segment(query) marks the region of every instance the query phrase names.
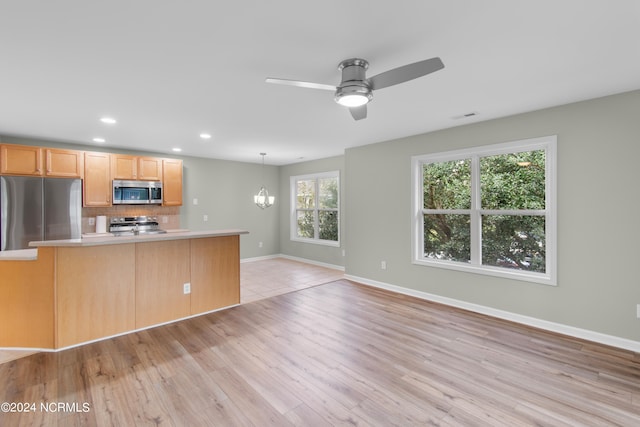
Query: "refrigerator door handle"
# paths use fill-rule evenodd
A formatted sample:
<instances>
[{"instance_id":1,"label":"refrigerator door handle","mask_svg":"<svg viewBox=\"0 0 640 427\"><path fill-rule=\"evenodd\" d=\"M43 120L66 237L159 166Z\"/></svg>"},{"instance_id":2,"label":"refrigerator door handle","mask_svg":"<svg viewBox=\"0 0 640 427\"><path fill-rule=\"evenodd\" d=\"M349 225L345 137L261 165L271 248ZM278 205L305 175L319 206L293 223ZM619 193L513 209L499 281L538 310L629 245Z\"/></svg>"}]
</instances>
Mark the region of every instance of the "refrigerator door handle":
<instances>
[{"instance_id":1,"label":"refrigerator door handle","mask_svg":"<svg viewBox=\"0 0 640 427\"><path fill-rule=\"evenodd\" d=\"M7 189L6 184L4 177L0 177L0 251L5 250L6 244L6 237L8 228L6 219L7 217L7 206L8 206L6 194Z\"/></svg>"}]
</instances>

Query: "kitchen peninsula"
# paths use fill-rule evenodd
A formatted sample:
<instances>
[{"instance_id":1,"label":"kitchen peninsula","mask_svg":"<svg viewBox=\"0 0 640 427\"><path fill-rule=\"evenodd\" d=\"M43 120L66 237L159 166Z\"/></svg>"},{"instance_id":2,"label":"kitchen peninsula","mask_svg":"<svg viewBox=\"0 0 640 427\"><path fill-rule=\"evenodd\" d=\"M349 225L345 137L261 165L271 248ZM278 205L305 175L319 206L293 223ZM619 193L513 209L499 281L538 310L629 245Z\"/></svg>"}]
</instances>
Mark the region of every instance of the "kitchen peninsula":
<instances>
[{"instance_id":1,"label":"kitchen peninsula","mask_svg":"<svg viewBox=\"0 0 640 427\"><path fill-rule=\"evenodd\" d=\"M33 249L15 252L10 256L0 258L0 347L59 349L165 323L235 305L240 303L239 236L248 232L243 230L219 230L203 232L173 232L161 234L114 237L110 236L67 240L32 242Z\"/></svg>"}]
</instances>

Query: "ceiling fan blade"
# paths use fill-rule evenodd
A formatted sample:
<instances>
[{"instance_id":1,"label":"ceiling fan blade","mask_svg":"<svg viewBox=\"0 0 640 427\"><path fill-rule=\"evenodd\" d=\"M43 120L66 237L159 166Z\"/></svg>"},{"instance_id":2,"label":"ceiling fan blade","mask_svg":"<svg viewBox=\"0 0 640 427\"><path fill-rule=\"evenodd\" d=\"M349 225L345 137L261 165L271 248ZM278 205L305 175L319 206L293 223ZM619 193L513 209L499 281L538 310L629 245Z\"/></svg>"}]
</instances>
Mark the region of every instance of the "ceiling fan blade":
<instances>
[{"instance_id":1,"label":"ceiling fan blade","mask_svg":"<svg viewBox=\"0 0 640 427\"><path fill-rule=\"evenodd\" d=\"M336 91L336 86L329 85L317 83L308 82L292 80L285 79L271 78L266 78L265 82L269 83L285 85L300 87L304 88L319 89L323 90Z\"/></svg>"},{"instance_id":2,"label":"ceiling fan blade","mask_svg":"<svg viewBox=\"0 0 640 427\"><path fill-rule=\"evenodd\" d=\"M366 104L358 107L353 107L349 108L349 110L354 120L358 120L365 119L367 116L367 108Z\"/></svg>"},{"instance_id":3,"label":"ceiling fan blade","mask_svg":"<svg viewBox=\"0 0 640 427\"><path fill-rule=\"evenodd\" d=\"M444 64L438 56L433 58L417 62L396 68L379 74L368 79L367 80L372 90L375 90L384 88L412 80L434 72L444 68Z\"/></svg>"}]
</instances>

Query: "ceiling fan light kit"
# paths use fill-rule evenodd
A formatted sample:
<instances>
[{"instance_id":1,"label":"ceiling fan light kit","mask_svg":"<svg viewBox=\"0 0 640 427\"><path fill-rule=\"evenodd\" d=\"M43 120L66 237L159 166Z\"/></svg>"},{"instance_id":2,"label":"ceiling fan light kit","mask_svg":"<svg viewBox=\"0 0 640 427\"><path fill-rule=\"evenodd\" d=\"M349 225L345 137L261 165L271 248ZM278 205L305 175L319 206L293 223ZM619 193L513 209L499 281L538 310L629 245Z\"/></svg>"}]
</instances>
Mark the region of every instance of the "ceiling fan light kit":
<instances>
[{"instance_id":1,"label":"ceiling fan light kit","mask_svg":"<svg viewBox=\"0 0 640 427\"><path fill-rule=\"evenodd\" d=\"M339 104L346 107L357 107L362 106L368 103L372 98L372 94L370 90L366 91L359 88L353 88L349 87L347 88L338 88L335 95L335 101Z\"/></svg>"},{"instance_id":2,"label":"ceiling fan light kit","mask_svg":"<svg viewBox=\"0 0 640 427\"><path fill-rule=\"evenodd\" d=\"M341 82L338 86L285 79L267 78L265 82L314 89L335 91L334 98L338 104L348 107L353 118L359 120L366 118L367 114L366 104L373 99L373 90L380 89L409 81L442 69L444 65L438 56L430 59L417 62L396 68L379 74L370 78L366 78L366 74L369 64L365 59L353 58L342 61L337 68L342 72Z\"/></svg>"},{"instance_id":3,"label":"ceiling fan light kit","mask_svg":"<svg viewBox=\"0 0 640 427\"><path fill-rule=\"evenodd\" d=\"M335 94L335 101L339 104L348 107L359 107L368 103L373 97L372 91L366 80L366 71L369 65L367 61L359 58L353 58L341 62L337 69L342 72L342 80L340 86L337 87Z\"/></svg>"}]
</instances>

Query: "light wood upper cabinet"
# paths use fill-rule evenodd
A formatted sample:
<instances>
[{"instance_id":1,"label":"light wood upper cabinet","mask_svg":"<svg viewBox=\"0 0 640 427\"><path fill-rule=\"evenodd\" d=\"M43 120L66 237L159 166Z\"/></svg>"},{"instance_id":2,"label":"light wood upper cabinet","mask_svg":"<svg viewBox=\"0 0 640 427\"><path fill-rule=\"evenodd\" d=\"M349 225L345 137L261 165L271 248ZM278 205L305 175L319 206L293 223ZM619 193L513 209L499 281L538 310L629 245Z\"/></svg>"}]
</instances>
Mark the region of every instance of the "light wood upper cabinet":
<instances>
[{"instance_id":1,"label":"light wood upper cabinet","mask_svg":"<svg viewBox=\"0 0 640 427\"><path fill-rule=\"evenodd\" d=\"M43 164L42 148L38 147L8 144L4 144L0 146L0 174L17 175L28 175L39 176L43 175L42 163Z\"/></svg>"},{"instance_id":2,"label":"light wood upper cabinet","mask_svg":"<svg viewBox=\"0 0 640 427\"><path fill-rule=\"evenodd\" d=\"M163 163L162 159L158 158L142 157L138 157L138 179L143 180L151 180L158 181L162 180L163 174Z\"/></svg>"},{"instance_id":3,"label":"light wood upper cabinet","mask_svg":"<svg viewBox=\"0 0 640 427\"><path fill-rule=\"evenodd\" d=\"M46 165L45 172L45 176L50 177L82 178L84 173L84 152L82 151L59 149L53 149L47 148L45 151Z\"/></svg>"},{"instance_id":4,"label":"light wood upper cabinet","mask_svg":"<svg viewBox=\"0 0 640 427\"><path fill-rule=\"evenodd\" d=\"M183 167L182 160L176 159L163 159L163 164L162 168L163 172L163 206L182 206L183 176Z\"/></svg>"},{"instance_id":5,"label":"light wood upper cabinet","mask_svg":"<svg viewBox=\"0 0 640 427\"><path fill-rule=\"evenodd\" d=\"M162 178L162 159L150 157L143 157L119 154L112 154L112 179L119 180L141 180L160 181Z\"/></svg>"},{"instance_id":6,"label":"light wood upper cabinet","mask_svg":"<svg viewBox=\"0 0 640 427\"><path fill-rule=\"evenodd\" d=\"M0 174L74 178L84 178L83 187L83 207L107 207L112 205L112 180L142 180L163 182L163 206L182 206L183 188L183 162L179 159L168 159L112 153L91 152L10 144L0 144Z\"/></svg>"},{"instance_id":7,"label":"light wood upper cabinet","mask_svg":"<svg viewBox=\"0 0 640 427\"><path fill-rule=\"evenodd\" d=\"M84 164L83 201L83 206L88 207L106 207L111 206L111 195L112 191L111 174L111 156L109 153L95 152L84 152Z\"/></svg>"},{"instance_id":8,"label":"light wood upper cabinet","mask_svg":"<svg viewBox=\"0 0 640 427\"><path fill-rule=\"evenodd\" d=\"M130 180L137 179L137 157L135 156L119 154L111 154L111 165L112 169L111 178L115 180Z\"/></svg>"}]
</instances>

